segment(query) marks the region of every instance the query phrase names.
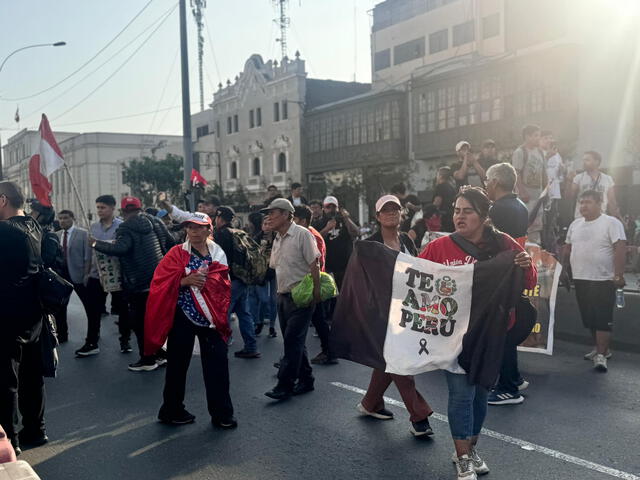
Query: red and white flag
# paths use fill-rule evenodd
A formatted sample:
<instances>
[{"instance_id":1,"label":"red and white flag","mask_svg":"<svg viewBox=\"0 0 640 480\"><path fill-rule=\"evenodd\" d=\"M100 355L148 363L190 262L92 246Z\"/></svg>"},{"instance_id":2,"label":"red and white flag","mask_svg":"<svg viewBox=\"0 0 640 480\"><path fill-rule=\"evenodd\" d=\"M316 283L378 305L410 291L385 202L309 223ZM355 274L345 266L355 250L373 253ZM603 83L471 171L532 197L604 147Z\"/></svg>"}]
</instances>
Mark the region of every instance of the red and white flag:
<instances>
[{"instance_id":1,"label":"red and white flag","mask_svg":"<svg viewBox=\"0 0 640 480\"><path fill-rule=\"evenodd\" d=\"M39 129L40 133L40 137L39 154L34 154L29 161L29 174L30 180L34 194L39 202L45 206L52 206L50 198L52 187L48 179L49 176L64 165L63 155L59 147L51 130L47 117L43 114Z\"/></svg>"},{"instance_id":2,"label":"red and white flag","mask_svg":"<svg viewBox=\"0 0 640 480\"><path fill-rule=\"evenodd\" d=\"M208 183L204 177L195 169L192 169L191 176L191 182L193 187L197 186L199 184L204 186Z\"/></svg>"}]
</instances>

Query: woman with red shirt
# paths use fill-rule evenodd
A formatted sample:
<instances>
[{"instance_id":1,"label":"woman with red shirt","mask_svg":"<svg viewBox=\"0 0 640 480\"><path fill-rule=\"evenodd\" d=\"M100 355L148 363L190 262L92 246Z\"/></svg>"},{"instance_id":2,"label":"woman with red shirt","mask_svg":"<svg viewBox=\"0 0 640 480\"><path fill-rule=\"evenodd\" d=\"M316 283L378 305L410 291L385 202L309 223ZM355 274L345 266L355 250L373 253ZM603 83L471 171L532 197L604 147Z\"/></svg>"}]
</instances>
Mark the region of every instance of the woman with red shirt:
<instances>
[{"instance_id":1,"label":"woman with red shirt","mask_svg":"<svg viewBox=\"0 0 640 480\"><path fill-rule=\"evenodd\" d=\"M457 374L445 371L449 391L448 412L449 423L455 449L452 459L456 466L458 480L475 480L478 474L488 473L489 469L476 450L477 440L486 416L488 391L483 386L470 384L467 374ZM462 190L456 198L453 216L455 232L465 240L471 243L486 256L492 257L505 250L519 251L514 260L517 265L525 270L524 286L528 289L534 288L537 281L537 272L529 256L519 244L509 236L494 229L488 219L490 201L482 188L475 187ZM441 237L428 244L418 257L449 266L469 264L477 261L475 257L466 252L449 237ZM508 328L513 325L515 318L513 314Z\"/></svg>"}]
</instances>

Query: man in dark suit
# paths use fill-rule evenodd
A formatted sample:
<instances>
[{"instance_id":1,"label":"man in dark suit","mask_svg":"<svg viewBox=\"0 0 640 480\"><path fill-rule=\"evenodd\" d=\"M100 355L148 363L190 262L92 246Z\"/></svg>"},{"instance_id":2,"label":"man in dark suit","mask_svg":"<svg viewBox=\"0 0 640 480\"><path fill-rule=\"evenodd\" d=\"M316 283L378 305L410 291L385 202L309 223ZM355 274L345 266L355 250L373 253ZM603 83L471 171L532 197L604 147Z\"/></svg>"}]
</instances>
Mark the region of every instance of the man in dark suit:
<instances>
[{"instance_id":1,"label":"man in dark suit","mask_svg":"<svg viewBox=\"0 0 640 480\"><path fill-rule=\"evenodd\" d=\"M75 225L75 214L69 210L61 210L58 214L58 218L61 228L57 233L59 237L64 257L64 264L63 275L73 286L84 307L87 317L91 312L86 289L92 262L92 252L88 240L89 236L86 230ZM68 339L68 332L67 313L66 308L56 315L56 324L58 331L59 341L64 344Z\"/></svg>"}]
</instances>

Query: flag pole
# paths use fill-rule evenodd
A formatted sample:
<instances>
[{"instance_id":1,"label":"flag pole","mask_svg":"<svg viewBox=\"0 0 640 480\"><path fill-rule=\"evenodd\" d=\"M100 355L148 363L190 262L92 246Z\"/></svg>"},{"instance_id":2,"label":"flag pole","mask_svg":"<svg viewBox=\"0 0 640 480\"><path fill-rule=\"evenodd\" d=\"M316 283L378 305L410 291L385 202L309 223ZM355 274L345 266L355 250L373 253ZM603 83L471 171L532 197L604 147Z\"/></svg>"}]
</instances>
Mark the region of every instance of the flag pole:
<instances>
[{"instance_id":1,"label":"flag pole","mask_svg":"<svg viewBox=\"0 0 640 480\"><path fill-rule=\"evenodd\" d=\"M87 214L80 196L74 179L66 162L64 162L63 165L66 172L69 178L76 198L79 204L81 212L87 228L91 227L90 226L90 222L88 218Z\"/></svg>"}]
</instances>

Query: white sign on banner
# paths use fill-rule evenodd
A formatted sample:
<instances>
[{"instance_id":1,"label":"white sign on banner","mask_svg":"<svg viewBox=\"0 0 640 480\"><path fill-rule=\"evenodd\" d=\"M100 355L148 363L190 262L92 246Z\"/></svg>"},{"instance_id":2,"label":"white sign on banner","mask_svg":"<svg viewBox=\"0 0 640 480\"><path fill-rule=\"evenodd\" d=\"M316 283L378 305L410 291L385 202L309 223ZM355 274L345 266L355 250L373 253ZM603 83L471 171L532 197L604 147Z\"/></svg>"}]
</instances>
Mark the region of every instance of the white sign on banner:
<instances>
[{"instance_id":1,"label":"white sign on banner","mask_svg":"<svg viewBox=\"0 0 640 480\"><path fill-rule=\"evenodd\" d=\"M447 370L456 373L465 373L456 360L462 349L462 338L468 330L471 308L474 264L451 267L399 253L395 266L388 325L383 354L387 365L386 372L407 375L413 375L439 369Z\"/></svg>"}]
</instances>

